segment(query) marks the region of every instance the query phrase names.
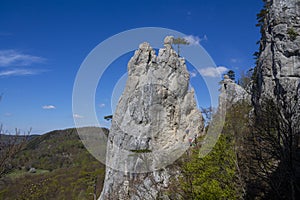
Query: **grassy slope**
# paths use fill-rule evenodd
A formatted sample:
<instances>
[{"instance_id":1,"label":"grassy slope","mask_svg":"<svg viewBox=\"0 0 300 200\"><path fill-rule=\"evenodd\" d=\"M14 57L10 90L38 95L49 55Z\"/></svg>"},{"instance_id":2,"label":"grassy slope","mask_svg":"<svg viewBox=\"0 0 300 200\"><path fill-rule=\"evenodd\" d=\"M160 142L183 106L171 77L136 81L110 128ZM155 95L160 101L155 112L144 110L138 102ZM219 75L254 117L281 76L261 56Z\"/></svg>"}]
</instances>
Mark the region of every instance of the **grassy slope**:
<instances>
[{"instance_id":1,"label":"grassy slope","mask_svg":"<svg viewBox=\"0 0 300 200\"><path fill-rule=\"evenodd\" d=\"M79 138L75 129L68 129L66 130L55 131L36 137L29 141L25 148L14 158L12 165L12 171L0 180L0 199L93 199L93 195L95 182L97 183L96 190L98 195L100 194L102 187L104 177L105 169L104 165L97 161L84 147ZM99 132L100 128L85 128L87 132ZM37 172L33 174L27 172L30 167L36 168Z\"/></svg>"}]
</instances>

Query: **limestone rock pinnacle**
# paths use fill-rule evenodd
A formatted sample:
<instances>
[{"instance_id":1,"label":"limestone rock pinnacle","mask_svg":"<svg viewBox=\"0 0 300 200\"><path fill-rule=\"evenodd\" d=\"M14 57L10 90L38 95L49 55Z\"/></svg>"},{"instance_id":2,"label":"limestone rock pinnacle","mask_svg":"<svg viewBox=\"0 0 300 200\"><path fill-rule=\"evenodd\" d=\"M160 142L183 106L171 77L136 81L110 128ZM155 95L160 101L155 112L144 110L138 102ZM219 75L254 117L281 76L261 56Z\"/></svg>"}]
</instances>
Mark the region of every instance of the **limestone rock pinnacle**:
<instances>
[{"instance_id":1,"label":"limestone rock pinnacle","mask_svg":"<svg viewBox=\"0 0 300 200\"><path fill-rule=\"evenodd\" d=\"M202 116L196 105L193 90L189 90L189 74L186 68L185 60L177 55L176 51L172 47L172 37L168 36L164 41L165 47L159 50L158 56L149 43L142 43L136 51L128 64L128 77L124 92L120 98L113 118L107 146L107 164L105 181L102 193L99 199L157 199L160 193L163 189L168 187L169 179L173 171L168 169L168 165L172 164L189 146L189 138L203 134L203 129L204 125Z\"/></svg>"}]
</instances>

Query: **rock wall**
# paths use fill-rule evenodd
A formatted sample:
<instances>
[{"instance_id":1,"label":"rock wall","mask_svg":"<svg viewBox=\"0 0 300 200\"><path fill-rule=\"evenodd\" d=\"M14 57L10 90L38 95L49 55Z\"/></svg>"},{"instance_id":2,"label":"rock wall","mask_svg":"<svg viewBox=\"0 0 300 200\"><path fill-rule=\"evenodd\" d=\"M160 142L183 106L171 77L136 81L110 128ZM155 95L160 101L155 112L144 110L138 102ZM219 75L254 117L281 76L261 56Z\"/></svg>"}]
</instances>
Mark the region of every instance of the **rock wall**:
<instances>
[{"instance_id":1,"label":"rock wall","mask_svg":"<svg viewBox=\"0 0 300 200\"><path fill-rule=\"evenodd\" d=\"M204 125L202 116L196 105L193 88L189 90L189 74L186 67L184 58L179 57L175 50L172 49L172 45L173 37L169 36L164 39L164 48L160 49L157 56L156 53L148 43L142 43L131 59L128 64L128 78L125 89L119 101L116 111L113 116L111 130L108 138L107 151L107 157L106 161L107 165L105 181L100 200L109 199L168 199L167 195L163 195L163 191L168 188L170 176L178 176L179 171L171 170L168 166L180 157L189 147L189 139L202 134Z\"/></svg>"},{"instance_id":2,"label":"rock wall","mask_svg":"<svg viewBox=\"0 0 300 200\"><path fill-rule=\"evenodd\" d=\"M278 101L279 104L283 99L292 98L298 95L300 75L300 0L266 0L266 10L260 13L263 15L261 21L262 25L261 30L262 37L260 41L260 50L258 56L255 78L253 89L253 97L252 99L255 106L259 105L264 98L271 98Z\"/></svg>"},{"instance_id":3,"label":"rock wall","mask_svg":"<svg viewBox=\"0 0 300 200\"><path fill-rule=\"evenodd\" d=\"M252 100L254 107L255 120L253 124L259 128L254 127L254 136L259 138L260 143L255 149L262 157L258 165L266 164L263 169L257 168L254 174L264 174L262 180L258 177L254 179L257 185L264 185L263 189L260 191L253 187L250 179L250 190L249 196L253 192L254 195L267 195L262 198L269 199L297 199L299 191L296 185L299 185L300 179L300 166L299 162L300 152L299 128L300 104L300 6L300 0L266 0L266 9L260 13L261 34L260 47L258 55L257 65L254 74ZM260 173L265 170L268 173Z\"/></svg>"}]
</instances>

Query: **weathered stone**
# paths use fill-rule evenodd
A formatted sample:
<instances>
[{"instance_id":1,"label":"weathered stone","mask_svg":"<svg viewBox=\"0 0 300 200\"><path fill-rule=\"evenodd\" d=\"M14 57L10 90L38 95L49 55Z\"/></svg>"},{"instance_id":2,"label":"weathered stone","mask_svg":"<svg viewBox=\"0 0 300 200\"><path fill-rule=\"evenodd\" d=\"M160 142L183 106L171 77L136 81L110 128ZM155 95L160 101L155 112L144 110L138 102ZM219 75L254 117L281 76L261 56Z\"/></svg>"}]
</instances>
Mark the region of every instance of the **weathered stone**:
<instances>
[{"instance_id":1,"label":"weathered stone","mask_svg":"<svg viewBox=\"0 0 300 200\"><path fill-rule=\"evenodd\" d=\"M105 181L102 193L99 199L157 199L168 186L170 177L177 173L169 169L167 165L171 164L181 156L189 146L188 138L203 134L203 119L201 113L197 108L194 96L194 90L189 90L189 74L186 68L185 60L179 57L171 45L173 38L169 36L164 39L165 48L160 49L157 57L151 46L147 43L141 44L128 63L128 78L125 89L120 99L113 117L107 147L107 164Z\"/></svg>"},{"instance_id":2,"label":"weathered stone","mask_svg":"<svg viewBox=\"0 0 300 200\"><path fill-rule=\"evenodd\" d=\"M268 1L267 11L264 17L263 25L261 30L262 36L260 43L260 50L256 70L256 79L253 86L253 102L256 107L266 98L270 99L270 98L274 99L278 103L284 99L292 98L298 95L300 79L300 0L274 0L272 1Z\"/></svg>"},{"instance_id":3,"label":"weathered stone","mask_svg":"<svg viewBox=\"0 0 300 200\"><path fill-rule=\"evenodd\" d=\"M250 105L251 100L251 96L244 88L237 84L232 80L230 79L228 75L224 75L224 79L221 81L221 85L219 99L219 109L225 108L227 109L229 108L236 103L241 101L245 101L249 103Z\"/></svg>"}]
</instances>

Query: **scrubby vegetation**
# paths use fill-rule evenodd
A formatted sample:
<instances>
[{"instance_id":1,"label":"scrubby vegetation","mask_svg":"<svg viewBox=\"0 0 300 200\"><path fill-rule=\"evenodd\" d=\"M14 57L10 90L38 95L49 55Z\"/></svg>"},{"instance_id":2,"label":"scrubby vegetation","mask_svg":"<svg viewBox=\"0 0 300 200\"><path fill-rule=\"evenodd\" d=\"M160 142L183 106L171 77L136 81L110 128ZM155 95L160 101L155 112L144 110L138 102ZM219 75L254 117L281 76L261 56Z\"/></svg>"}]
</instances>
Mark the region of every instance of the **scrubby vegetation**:
<instances>
[{"instance_id":1,"label":"scrubby vegetation","mask_svg":"<svg viewBox=\"0 0 300 200\"><path fill-rule=\"evenodd\" d=\"M296 39L299 34L292 28L289 28L287 31L288 34L290 39L293 41Z\"/></svg>"},{"instance_id":2,"label":"scrubby vegetation","mask_svg":"<svg viewBox=\"0 0 300 200\"><path fill-rule=\"evenodd\" d=\"M259 109L254 110L250 104L245 101L241 101L233 105L227 110L224 128L218 141L211 152L203 158L199 157L200 145L190 149L184 157L180 159L177 163L182 172L182 176L178 179L173 179L174 183L171 187L172 191L180 194L175 199L266 199L295 199L300 193L299 182L300 184L299 171L300 171L299 150L300 108L298 102L298 97L291 99L287 98L284 94L279 96L281 104L277 104L271 99L266 99L262 101ZM175 185L180 185L180 187L175 188Z\"/></svg>"},{"instance_id":3,"label":"scrubby vegetation","mask_svg":"<svg viewBox=\"0 0 300 200\"><path fill-rule=\"evenodd\" d=\"M207 156L203 158L199 158L199 152L197 148L191 150L190 152L191 154L186 161L182 168L183 172L183 177L181 180L181 184L183 188L185 200L186 199L236 199L238 194L237 188L234 181L235 177L235 159L232 142L231 138L222 135L213 150Z\"/></svg>"},{"instance_id":4,"label":"scrubby vegetation","mask_svg":"<svg viewBox=\"0 0 300 200\"><path fill-rule=\"evenodd\" d=\"M105 167L92 156L83 146L75 129L69 129L61 131L54 131L37 137L29 141L24 149L15 156L12 162L12 168L0 181L0 199L87 199L92 199L95 193L98 197L101 191L105 173ZM28 173L29 168L36 168L35 173ZM98 128L85 128L89 131L94 131Z\"/></svg>"},{"instance_id":5,"label":"scrubby vegetation","mask_svg":"<svg viewBox=\"0 0 300 200\"><path fill-rule=\"evenodd\" d=\"M199 155L199 150L203 141L203 137L198 138L198 145L189 149L185 155L175 163L182 172L182 176L174 179L169 192L173 192L179 194L174 199L186 199L190 200L201 199L241 199L245 196L246 190L245 185L244 170L246 165L245 161L246 157L244 153L243 145L249 132L248 122L249 120L248 114L251 108L251 106L246 102L241 102L232 106L227 112L225 124L223 131L212 151L202 159Z\"/></svg>"}]
</instances>

